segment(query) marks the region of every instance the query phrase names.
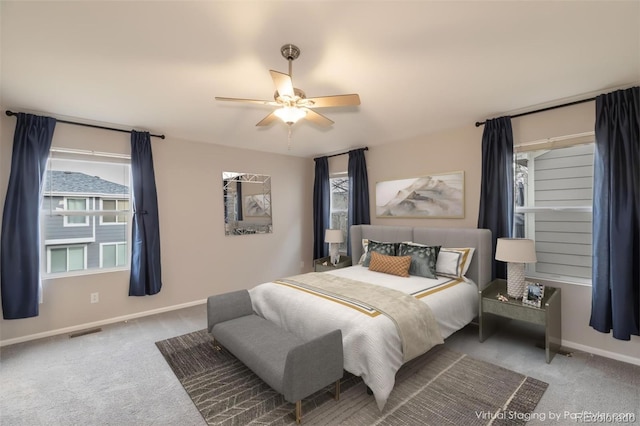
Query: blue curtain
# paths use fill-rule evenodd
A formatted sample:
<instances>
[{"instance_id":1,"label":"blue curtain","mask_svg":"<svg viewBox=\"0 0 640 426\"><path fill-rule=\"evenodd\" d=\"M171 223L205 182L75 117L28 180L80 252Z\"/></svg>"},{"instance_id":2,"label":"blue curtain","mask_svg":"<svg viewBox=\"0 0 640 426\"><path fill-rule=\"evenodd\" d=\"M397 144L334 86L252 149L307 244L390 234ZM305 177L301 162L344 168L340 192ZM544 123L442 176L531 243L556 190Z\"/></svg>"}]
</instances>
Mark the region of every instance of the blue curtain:
<instances>
[{"instance_id":1,"label":"blue curtain","mask_svg":"<svg viewBox=\"0 0 640 426\"><path fill-rule=\"evenodd\" d=\"M324 230L330 227L330 189L329 176L328 157L323 157L315 158L315 171L313 205L314 237L314 242L313 253L314 259L319 259L328 255L328 248L324 241Z\"/></svg>"},{"instance_id":2,"label":"blue curtain","mask_svg":"<svg viewBox=\"0 0 640 426\"><path fill-rule=\"evenodd\" d=\"M0 281L3 315L3 319L15 319L39 316L40 264L40 232L39 219L43 179L56 122L54 118L18 113L14 137L10 177L3 211L0 268Z\"/></svg>"},{"instance_id":3,"label":"blue curtain","mask_svg":"<svg viewBox=\"0 0 640 426\"><path fill-rule=\"evenodd\" d=\"M482 138L482 165L481 188L478 228L490 229L492 233L492 278L506 278L506 263L494 260L497 237L512 237L514 207L513 135L510 117L502 117L486 121Z\"/></svg>"},{"instance_id":4,"label":"blue curtain","mask_svg":"<svg viewBox=\"0 0 640 426\"><path fill-rule=\"evenodd\" d=\"M131 169L133 193L132 251L129 296L136 296L152 295L158 293L161 289L161 265L159 223L156 186L150 137L150 133L131 131Z\"/></svg>"},{"instance_id":5,"label":"blue curtain","mask_svg":"<svg viewBox=\"0 0 640 426\"><path fill-rule=\"evenodd\" d=\"M353 225L366 224L370 224L370 211L368 181L368 176L365 155L365 148L349 151L348 169L349 185L348 218L348 230ZM351 255L350 233L347 231L347 255Z\"/></svg>"},{"instance_id":6,"label":"blue curtain","mask_svg":"<svg viewBox=\"0 0 640 426\"><path fill-rule=\"evenodd\" d=\"M608 333L613 329L613 338L630 341L630 335L639 335L640 323L640 136L640 86L599 96L596 99L595 145L594 168L592 300L590 326L601 332Z\"/></svg>"}]
</instances>

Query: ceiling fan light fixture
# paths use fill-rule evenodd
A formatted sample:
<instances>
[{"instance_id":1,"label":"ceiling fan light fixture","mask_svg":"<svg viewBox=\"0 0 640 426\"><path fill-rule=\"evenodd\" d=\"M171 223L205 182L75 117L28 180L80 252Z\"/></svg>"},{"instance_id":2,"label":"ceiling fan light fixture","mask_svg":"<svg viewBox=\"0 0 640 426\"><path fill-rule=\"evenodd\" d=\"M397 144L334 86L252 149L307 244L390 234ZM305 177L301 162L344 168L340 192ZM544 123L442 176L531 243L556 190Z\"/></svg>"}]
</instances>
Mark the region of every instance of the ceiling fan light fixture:
<instances>
[{"instance_id":1,"label":"ceiling fan light fixture","mask_svg":"<svg viewBox=\"0 0 640 426\"><path fill-rule=\"evenodd\" d=\"M269 69L275 88L274 101L250 99L219 97L214 98L220 101L232 101L272 106L278 108L270 113L255 125L258 126L268 126L279 119L288 125L289 136L290 140L293 124L304 118L317 125L324 126L331 126L334 122L314 109L318 108L339 107L347 107L360 105L359 95L353 94L333 95L307 98L305 92L293 86L292 77L292 62L300 56L300 49L292 44L287 44L281 47L281 55L289 62L289 74Z\"/></svg>"},{"instance_id":2,"label":"ceiling fan light fixture","mask_svg":"<svg viewBox=\"0 0 640 426\"><path fill-rule=\"evenodd\" d=\"M300 119L306 116L307 112L305 109L297 108L298 107L285 106L274 111L274 114L278 117L284 122L288 125L292 125L296 123Z\"/></svg>"}]
</instances>

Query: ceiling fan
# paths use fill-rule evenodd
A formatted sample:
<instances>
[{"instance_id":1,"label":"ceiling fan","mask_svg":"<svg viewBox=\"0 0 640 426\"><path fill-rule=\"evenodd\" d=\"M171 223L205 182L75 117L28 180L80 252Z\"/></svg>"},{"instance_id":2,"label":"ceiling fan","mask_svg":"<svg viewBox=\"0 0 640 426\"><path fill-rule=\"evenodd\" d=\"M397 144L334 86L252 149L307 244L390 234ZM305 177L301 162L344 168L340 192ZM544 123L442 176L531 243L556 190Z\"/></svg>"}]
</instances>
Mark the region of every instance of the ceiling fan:
<instances>
[{"instance_id":1,"label":"ceiling fan","mask_svg":"<svg viewBox=\"0 0 640 426\"><path fill-rule=\"evenodd\" d=\"M274 101L219 97L214 98L219 101L227 101L242 102L279 107L261 120L255 126L266 126L279 118L290 127L303 117L319 125L329 126L335 123L325 116L313 110L312 108L355 106L360 105L360 99L358 94L337 95L307 98L305 92L293 86L292 79L292 62L300 56L300 49L292 44L286 44L280 48L282 56L289 62L289 74L269 70L276 88L274 95Z\"/></svg>"}]
</instances>

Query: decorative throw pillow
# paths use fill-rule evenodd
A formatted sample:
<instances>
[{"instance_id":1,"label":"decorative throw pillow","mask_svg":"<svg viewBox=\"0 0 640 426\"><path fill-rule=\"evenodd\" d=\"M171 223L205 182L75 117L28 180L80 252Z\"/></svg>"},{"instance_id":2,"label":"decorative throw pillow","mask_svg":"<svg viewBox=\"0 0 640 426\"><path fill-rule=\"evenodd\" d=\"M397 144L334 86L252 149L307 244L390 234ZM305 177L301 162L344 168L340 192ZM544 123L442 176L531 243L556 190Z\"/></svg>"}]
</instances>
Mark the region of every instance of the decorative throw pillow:
<instances>
[{"instance_id":1,"label":"decorative throw pillow","mask_svg":"<svg viewBox=\"0 0 640 426\"><path fill-rule=\"evenodd\" d=\"M475 249L476 248L441 248L437 258L436 269L436 274L454 278L460 278L465 276L471 262Z\"/></svg>"},{"instance_id":2,"label":"decorative throw pillow","mask_svg":"<svg viewBox=\"0 0 640 426\"><path fill-rule=\"evenodd\" d=\"M398 256L406 256L408 255L412 257L409 274L429 278L436 279L436 263L441 246L428 246L403 242L399 245Z\"/></svg>"},{"instance_id":3,"label":"decorative throw pillow","mask_svg":"<svg viewBox=\"0 0 640 426\"><path fill-rule=\"evenodd\" d=\"M411 262L411 256L387 256L374 251L375 252L371 252L369 270L404 277L409 277L409 269Z\"/></svg>"},{"instance_id":4,"label":"decorative throw pillow","mask_svg":"<svg viewBox=\"0 0 640 426\"><path fill-rule=\"evenodd\" d=\"M365 259L367 254L368 248L368 244L369 240L364 238L362 240L363 253L360 258L358 262L358 264L363 265Z\"/></svg>"},{"instance_id":5,"label":"decorative throw pillow","mask_svg":"<svg viewBox=\"0 0 640 426\"><path fill-rule=\"evenodd\" d=\"M371 253L375 252L389 256L395 256L397 253L397 247L399 243L380 242L373 240L368 240L367 250L362 266L368 267L370 262Z\"/></svg>"}]
</instances>

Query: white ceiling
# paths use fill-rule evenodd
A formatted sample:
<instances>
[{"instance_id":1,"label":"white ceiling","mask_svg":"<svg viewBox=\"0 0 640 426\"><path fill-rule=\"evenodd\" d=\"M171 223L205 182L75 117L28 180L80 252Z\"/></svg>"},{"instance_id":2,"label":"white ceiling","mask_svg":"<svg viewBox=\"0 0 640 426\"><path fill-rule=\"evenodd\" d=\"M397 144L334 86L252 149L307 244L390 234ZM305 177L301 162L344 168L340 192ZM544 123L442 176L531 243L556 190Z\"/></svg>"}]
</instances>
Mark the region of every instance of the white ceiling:
<instances>
[{"instance_id":1,"label":"white ceiling","mask_svg":"<svg viewBox=\"0 0 640 426\"><path fill-rule=\"evenodd\" d=\"M0 0L1 44L0 104L5 108L147 130L171 137L305 157L336 152L365 145L373 146L466 126L478 120L640 82L640 1L239 1L40 2ZM272 99L274 88L268 70L289 71L279 49L285 43L297 44L303 52L293 64L293 83L310 97L358 92L363 103L358 107L320 109L336 123L328 129L303 121L293 126L291 151L287 149L287 126L279 122L265 129L254 125L270 112L272 107L215 101L214 96Z\"/></svg>"}]
</instances>

